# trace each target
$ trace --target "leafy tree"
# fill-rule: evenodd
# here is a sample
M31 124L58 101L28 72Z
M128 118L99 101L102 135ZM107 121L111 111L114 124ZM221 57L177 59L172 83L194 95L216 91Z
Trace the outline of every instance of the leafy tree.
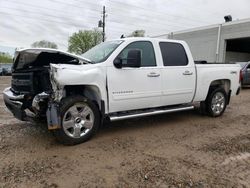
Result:
M0 52L0 63L12 63L12 59L11 55L7 54L9 53L4 53Z
M145 35L145 30L136 30L132 32L129 36L130 37L144 37Z
M32 44L31 46L35 48L52 48L57 49L58 48L57 44L56 44L53 42L48 41L44 40L40 40L42 41L37 41Z
M102 32L101 32L96 29L92 30L80 30L72 35L69 39L68 42L68 51L71 52L78 54L82 54L91 48L98 44L102 42Z

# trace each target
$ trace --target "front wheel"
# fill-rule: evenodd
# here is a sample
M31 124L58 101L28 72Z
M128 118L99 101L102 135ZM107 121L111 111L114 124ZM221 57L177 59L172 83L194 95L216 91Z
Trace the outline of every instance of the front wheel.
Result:
M208 115L212 116L213 117L217 117L221 116L224 112L226 108L227 104L227 95L224 89L222 88L217 88L209 92L209 94L206 100L206 108Z
M60 107L61 124L61 128L54 131L54 135L55 135L58 141L66 145L73 145L77 144L82 143L90 139L97 131L99 127L100 121L100 114L97 105L91 101L81 96L71 96L62 100Z

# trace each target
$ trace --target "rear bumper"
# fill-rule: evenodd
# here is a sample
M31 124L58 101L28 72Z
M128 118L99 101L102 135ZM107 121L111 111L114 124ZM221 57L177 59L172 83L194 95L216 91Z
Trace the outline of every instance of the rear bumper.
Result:
M6 106L12 113L16 118L22 121L25 121L26 117L26 114L23 108L23 102L22 102L24 99L24 95L16 95L10 90L10 86L9 88L6 88L3 92L3 98Z

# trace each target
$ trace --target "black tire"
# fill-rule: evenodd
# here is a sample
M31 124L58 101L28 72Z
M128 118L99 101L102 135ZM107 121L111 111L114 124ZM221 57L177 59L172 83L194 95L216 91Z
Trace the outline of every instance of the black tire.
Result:
M59 129L54 130L53 133L57 140L61 143L65 145L74 145L79 144L85 142L91 138L97 131L100 125L100 113L98 108L97 105L90 100L82 96L71 96L61 100L60 106L61 126L61 128ZM78 138L75 138L68 135L63 127L63 119L65 115L65 114L72 106L79 104L80 104L88 106L92 111L94 116L94 120L93 127L84 135Z
M217 117L221 116L224 112L227 106L227 98L228 98L227 94L223 88L217 87L219 88L211 89L209 92L207 98L205 102L206 106L206 112L209 116L213 117ZM216 106L214 107L213 101L213 98L214 100L216 96L220 96L221 98L221 102L218 102L219 107ZM213 110L213 106L214 108L214 109Z

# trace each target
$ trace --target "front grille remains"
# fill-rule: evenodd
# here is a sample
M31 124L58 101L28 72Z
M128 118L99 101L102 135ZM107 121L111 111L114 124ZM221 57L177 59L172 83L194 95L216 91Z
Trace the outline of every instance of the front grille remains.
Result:
M12 76L11 87L13 91L14 92L18 94L32 93L34 92L33 79L33 72L28 72L30 73L13 73Z

